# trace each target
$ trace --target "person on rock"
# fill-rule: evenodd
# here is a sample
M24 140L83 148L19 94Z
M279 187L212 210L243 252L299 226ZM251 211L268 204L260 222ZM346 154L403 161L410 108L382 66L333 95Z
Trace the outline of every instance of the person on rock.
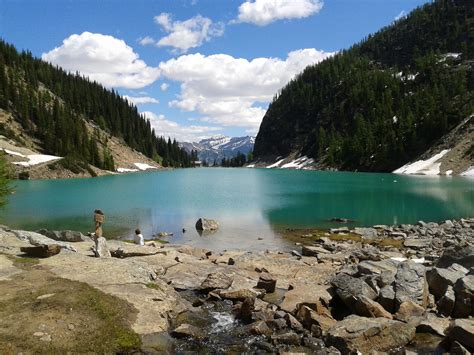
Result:
M134 240L135 244L142 246L151 246L156 247L156 245L153 241L145 243L144 238L139 228L138 227L135 231L135 235Z

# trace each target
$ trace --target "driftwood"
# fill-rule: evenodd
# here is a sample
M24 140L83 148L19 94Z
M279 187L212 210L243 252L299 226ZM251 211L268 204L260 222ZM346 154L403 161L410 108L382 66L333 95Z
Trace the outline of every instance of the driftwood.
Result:
M166 252L161 250L154 252L138 252L134 251L132 252L128 252L121 248L116 249L118 250L110 251L112 257L120 258L135 257L150 256L159 254L163 254L166 255Z

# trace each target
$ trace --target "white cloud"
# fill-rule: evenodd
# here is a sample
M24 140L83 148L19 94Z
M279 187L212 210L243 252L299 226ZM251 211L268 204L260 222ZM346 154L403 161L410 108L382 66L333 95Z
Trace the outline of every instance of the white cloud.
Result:
M285 19L297 19L307 17L319 12L323 6L323 0L247 0L239 6L239 12L237 18L230 23L251 23L260 26L265 26L275 21Z
M42 54L42 59L72 72L78 71L84 75L108 87L119 87L133 89L145 87L156 81L160 74L159 69L147 65L124 41L111 36L97 33L83 32L81 35L74 34L65 39L61 46L57 47L50 51Z
M187 111L195 111L203 116L200 121L216 123L225 126L243 127L253 132L257 130L265 113L267 105L278 90L282 88L288 81L310 64L314 64L334 54L310 48L298 50L289 53L285 60L277 58L257 58L250 61L242 58L235 58L229 55L221 54L206 56L198 53L183 56L160 63L160 69L163 75L169 79L181 82L181 91L178 99L170 102L170 106Z
M210 41L211 38L223 35L224 31L224 25L221 23L214 23L211 19L198 15L187 20L183 21L173 21L171 15L167 13L162 13L154 18L155 23L162 27L163 30L169 34L154 43L159 47L164 47L166 46L174 48L174 51L183 53L187 52L190 48L195 48L200 46L205 42ZM146 44L149 44L151 37L144 37L147 39Z
M403 10L393 19L396 21L400 20L401 19L406 17L407 16L407 12L404 10Z
M167 83L162 83L160 86L161 91L165 91L169 88L169 84Z
M156 99L148 96L132 97L134 96L123 95L123 97L131 103L135 105L146 104L158 104L159 102L160 101Z
M181 142L196 142L208 137L218 131L223 130L220 127L192 125L188 126L184 126L174 121L167 120L163 114L158 115L150 111L146 111L141 114L150 121L152 128L154 128L157 135L171 138Z
M149 36L145 36L147 37L141 38L138 40L139 44L143 45L143 46L155 44L155 40L151 37Z

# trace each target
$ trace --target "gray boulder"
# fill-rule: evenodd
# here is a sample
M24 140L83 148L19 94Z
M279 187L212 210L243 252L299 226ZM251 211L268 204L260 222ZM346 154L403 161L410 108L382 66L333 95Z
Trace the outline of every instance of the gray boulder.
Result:
M410 261L404 261L399 264L397 268L397 273L395 276L395 281L394 286L396 306L400 305L404 302L410 300L425 308L427 307L429 300L428 284L426 278L426 270L424 266Z
M444 316L447 317L451 316L452 313L454 308L455 302L455 294L454 290L452 286L448 286L446 291L444 295L437 301L437 308L439 313Z
M219 224L217 221L210 219L203 218L199 218L195 226L197 231L213 231L219 229Z
M447 331L450 326L451 321L446 318L437 317L434 313L428 313L425 319L424 318L417 327L417 333L429 333L434 334L445 337Z
M467 269L457 264L453 264L447 268L439 268L435 267L427 272L427 278L430 292L438 299L444 295L448 287L454 285L458 279L462 278L468 273Z
M457 281L454 287L455 295L455 303L452 315L456 318L463 318L474 315L474 275L467 275Z
M322 247L316 246L302 246L302 255L305 256L312 257L316 257L320 254L330 254L330 251L329 251Z
M217 273L212 273L208 275L206 279L201 283L200 289L205 292L209 292L214 290L217 289L227 289L232 285L233 281L233 277L221 272L215 272Z
M469 244L464 245L458 244L445 249L443 253L437 263L436 266L440 268L446 268L450 266L455 263L469 269L474 267L474 246Z
M92 251L93 251L96 257L104 258L111 257L111 254L108 248L106 240L103 236L98 238L94 238L95 245L92 247Z
M59 245L61 249L77 252L75 248L68 243L54 240L43 235L35 232L18 230L11 230L16 235L18 239L26 241L35 246L48 245Z
M44 229L41 229L36 232L57 241L74 242L78 242L87 241L88 239L81 232L68 230L60 231L56 231Z
M202 340L206 337L205 336L204 332L199 328L195 326L188 324L181 324L181 325L174 329L171 333L172 336L176 338L192 338L198 340Z
M264 273L260 275L256 288L258 289L262 289L266 291L266 293L271 293L275 292L277 280L273 277L267 273Z
M379 295L377 301L378 299L379 304L386 310L391 313L395 313L395 293L392 286L391 285L387 285L380 289Z
M363 296L370 300L374 300L377 298L377 294L367 283L362 280L348 275L343 273L340 273L331 280L331 285L335 288L336 293L346 306L354 312L358 313L360 311L360 307L358 304Z
M448 336L451 341L455 341L459 342L462 346L466 347L469 351L474 352L474 319L456 319L453 324L452 328L449 332Z
M370 353L374 351L386 351L404 346L414 338L416 330L414 326L398 321L392 320L385 318L368 318L352 315L337 323L328 330L326 345L335 347L343 353L347 354L351 353Z
M373 228L362 228L356 227L353 232L356 234L360 235L364 239L373 239L377 238L378 234L377 235L377 230Z
M419 250L427 248L431 246L431 239L421 239L418 238L414 239L405 239L404 244L405 247L417 250Z

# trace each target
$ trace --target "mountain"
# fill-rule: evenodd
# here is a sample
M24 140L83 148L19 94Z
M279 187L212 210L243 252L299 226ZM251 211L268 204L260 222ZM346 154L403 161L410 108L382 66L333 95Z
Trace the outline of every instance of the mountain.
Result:
M410 162L422 159L425 153L435 146L444 147L451 131L464 122L464 127L469 127L474 108L474 2L470 0L437 0L415 10L406 17L395 22L350 48L316 65L308 67L276 94L264 117L255 142L254 157L257 165L277 162L276 167L286 164L325 169L390 172ZM441 170L459 173L473 165L472 156L474 138L470 128L459 132L464 141L470 142L459 147L455 164L441 165ZM454 149L457 139L449 139L451 143L446 149Z
M179 145L189 153L193 151L197 152L198 158L199 160L204 161L211 165L216 161L219 165L223 158L233 158L239 153L247 155L248 153L253 151L255 141L255 137L248 136L242 137L231 137L220 135L204 139L196 143L191 143L183 142Z
M169 166L181 167L190 166L190 156L176 143L158 136L159 132L154 132L148 120L139 113L137 109L113 90L109 90L77 73L72 74L34 57L27 51L19 52L11 45L0 39L0 133L3 137L0 141L0 148L13 160L18 160L16 166L26 168L35 165L28 157L38 155L44 156L39 160L43 166L48 155L60 158L49 171L66 169L72 172L79 171L94 175L97 171L134 170L143 170L148 166L152 167ZM22 149L28 150L21 154Z

